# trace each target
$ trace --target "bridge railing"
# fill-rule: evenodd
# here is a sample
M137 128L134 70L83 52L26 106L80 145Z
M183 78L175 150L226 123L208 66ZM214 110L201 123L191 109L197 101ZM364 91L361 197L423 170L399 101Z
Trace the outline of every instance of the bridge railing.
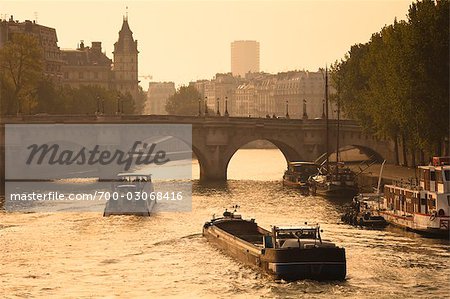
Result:
M325 119L309 119L277 118L255 117L214 116L190 116L168 115L106 115L84 114L72 114L68 115L48 114L38 114L34 115L10 115L1 117L1 123L84 123L106 123L111 122L115 123L120 122L130 122L134 123L145 122L161 122L166 123L170 122L177 123L203 123L207 122L228 123L266 123L271 124L275 123L292 124L325 124ZM357 122L349 120L341 120L340 123L343 126L352 126L359 127ZM336 120L330 120L330 127L336 126Z

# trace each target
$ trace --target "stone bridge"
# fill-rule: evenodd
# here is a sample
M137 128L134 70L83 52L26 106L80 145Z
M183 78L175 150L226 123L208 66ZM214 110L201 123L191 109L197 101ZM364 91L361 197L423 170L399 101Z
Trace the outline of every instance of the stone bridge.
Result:
M113 116L77 115L37 115L33 116L23 116L3 117L0 131L2 143L1 156L2 172L4 172L4 125L9 124L188 124L192 125L192 150L198 159L200 167L200 180L226 180L228 164L235 152L251 141L260 140L266 140L274 144L283 154L287 161L304 160L314 160L321 155L326 152L326 121L322 119L303 120L299 119L247 118L219 116L199 116L125 115ZM347 120L340 120L339 142L340 148L348 146L356 147L369 156L375 155L390 162L394 162L394 148L393 143L387 140L379 140L363 133L361 128L356 122ZM336 149L337 124L335 120L329 120L329 147L331 152ZM0 173L0 177L4 178L4 173ZM179 136L175 138L183 138Z

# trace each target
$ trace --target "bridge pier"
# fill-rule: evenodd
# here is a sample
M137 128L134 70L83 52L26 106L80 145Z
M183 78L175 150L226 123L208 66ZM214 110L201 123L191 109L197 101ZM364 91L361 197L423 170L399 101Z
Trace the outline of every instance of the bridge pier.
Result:
M227 168L229 160L224 158L223 154L221 154L221 150L220 146L215 146L211 149L210 147L210 152L207 156L202 154L203 160L198 156L200 167L200 181L227 181Z

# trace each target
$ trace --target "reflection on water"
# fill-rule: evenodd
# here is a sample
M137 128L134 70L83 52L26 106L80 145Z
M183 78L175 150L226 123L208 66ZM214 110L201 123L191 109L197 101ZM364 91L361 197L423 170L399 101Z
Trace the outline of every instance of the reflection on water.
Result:
M4 213L0 215L1 285L0 292L7 297L112 297L202 297L236 298L260 297L265 298L332 297L422 297L426 298L449 297L450 247L448 241L424 238L392 227L382 231L358 229L338 222L344 202L333 201L318 197L304 197L294 190L283 187L280 179L285 167L284 157L276 150L247 150L238 152L230 163L229 174L230 181L222 184L201 184L195 180L193 186L193 211L189 213L160 213L148 218L122 216L103 218L100 213ZM343 282L320 283L311 281L301 281L289 283L273 281L254 269L244 266L208 244L201 236L202 224L213 215L234 204L240 204L243 217L254 218L266 228L273 224L297 224L305 221L319 222L324 230L323 236L346 248L348 273L347 280Z

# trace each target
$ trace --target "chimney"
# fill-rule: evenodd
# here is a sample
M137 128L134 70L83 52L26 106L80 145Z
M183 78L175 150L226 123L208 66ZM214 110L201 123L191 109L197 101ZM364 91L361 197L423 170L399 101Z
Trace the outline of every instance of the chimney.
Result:
M92 42L92 49L93 51L101 53L101 42Z

